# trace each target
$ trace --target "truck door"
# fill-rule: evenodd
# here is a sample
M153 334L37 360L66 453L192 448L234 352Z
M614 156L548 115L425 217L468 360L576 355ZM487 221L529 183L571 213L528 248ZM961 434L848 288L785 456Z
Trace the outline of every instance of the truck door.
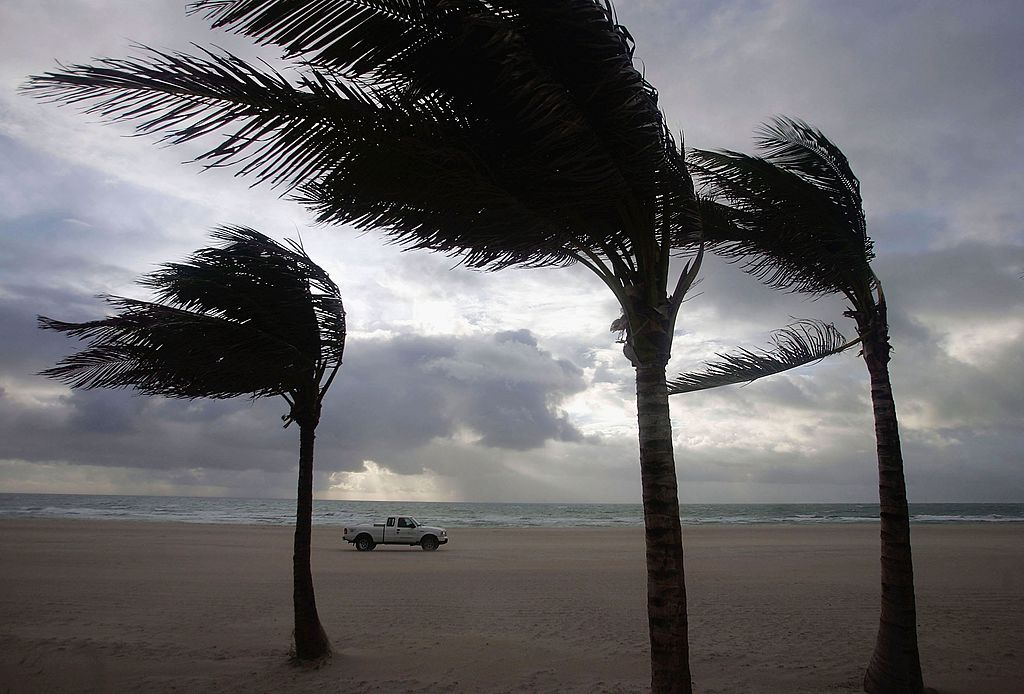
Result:
M398 517L396 532L397 534L397 542L413 543L417 534L415 530L415 523L413 523L411 518L405 517Z
M384 528L383 541L385 543L391 543L398 542L397 529L396 525L397 517L388 517Z

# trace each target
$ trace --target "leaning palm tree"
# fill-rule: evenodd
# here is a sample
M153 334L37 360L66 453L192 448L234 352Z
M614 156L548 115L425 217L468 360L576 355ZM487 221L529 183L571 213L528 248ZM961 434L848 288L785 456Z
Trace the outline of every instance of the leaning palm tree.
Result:
M208 135L221 136L198 160L211 166L236 165L238 172L280 187L314 211L320 221L382 230L393 243L450 254L478 270L580 264L594 272L618 299L627 325L627 353L636 371L641 476L646 532L649 628L654 692L691 691L680 520L665 374L678 309L701 264L699 253L671 282L670 258L698 243L700 230L692 184L681 152L667 128L654 89L634 66L632 37L616 22L610 3L594 0L202 0L192 5L216 26L244 34L261 44L280 47L299 69L292 81L265 64L256 65L221 51L182 54L141 49L140 57L75 66L32 78L26 90L48 100L87 104L87 111L112 120L133 120L142 133L160 133L166 142L183 143Z
M293 561L294 655L299 662L318 662L330 657L331 647L317 615L310 563L314 439L324 397L341 365L346 335L345 315L337 284L294 243L284 246L251 229L225 226L212 234L227 245L200 249L185 263L167 264L139 281L155 292L157 303L118 297L105 298L120 312L102 320L71 324L40 316L40 326L91 342L86 348L42 372L77 389L132 388L149 395L188 399L281 396L290 406L284 422L296 422L300 433L299 473Z
M896 411L889 376L890 346L885 295L870 263L873 258L872 242L867 233L859 183L842 152L818 130L800 120L778 117L761 127L757 140L763 158L730 151L692 151L690 162L710 197L702 203L707 243L720 255L741 262L745 270L772 287L816 295L839 294L850 303L845 315L856 321L858 339L847 344L838 339L827 345L819 339L804 340L803 348L779 352L761 362L732 354L703 372L681 376L672 383L670 392L677 393L752 379L841 351L859 342L870 379L878 464L881 532L881 617L875 647L864 678L864 689L871 694L918 693L923 691L918 642L909 514Z

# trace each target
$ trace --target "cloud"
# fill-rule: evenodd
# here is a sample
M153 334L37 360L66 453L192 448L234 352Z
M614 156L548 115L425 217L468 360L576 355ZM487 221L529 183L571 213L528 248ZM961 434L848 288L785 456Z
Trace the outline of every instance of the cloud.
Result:
M415 458L403 460L412 449L436 439L458 439L480 446L524 451L541 447L547 440L572 441L583 438L558 407L565 399L586 387L580 368L539 348L531 332L523 330L486 336L400 336L393 339L352 342L347 348L346 364L332 395L329 430L343 468L358 468L366 458L386 462L390 469L412 471L418 468Z
M349 314L350 346L317 434L320 493L424 494L453 499L636 501L639 497L633 371L607 327L619 312L611 293L584 268L475 273L436 253L403 253L376 234L312 227L305 211L226 172L182 165L198 148L161 148L123 126L102 126L72 109L39 103L15 92L26 75L96 55L127 56L131 39L167 49L218 43L245 57L275 55L184 14L184 2L13 0L0 5L0 395L0 485L3 489L288 496L293 493L297 433L279 428L283 402L181 402L114 393L73 393L34 375L73 349L74 343L35 328L36 313L80 321L103 311L95 293L139 294L134 277L203 245L208 229L224 223L247 224L278 238L298 236L341 286ZM622 0L617 7L674 131L685 130L687 145L751 150L753 126L776 113L800 116L819 126L844 149L859 176L889 305L894 354L891 366L913 500L1024 500L1021 448L1024 237L1018 79L1024 12L1011 0L968 5L953 1L831 3L783 0L683 3L666 0ZM853 353L751 385L671 399L681 495L684 501L868 500L875 496L874 446L866 371ZM765 289L735 266L709 258L700 284L682 309L669 373L694 367L721 349L765 344L769 331L797 317L825 318L852 335L841 298L809 299Z
M463 445L525 451L543 447L546 441L580 441L584 437L560 408L563 401L587 388L581 368L540 348L533 333L524 329L487 335L449 336L400 335L387 338L349 340L344 367L328 397L319 431L321 470L359 470L367 459L387 460L390 468L404 473L421 470L414 451L436 439L457 440ZM163 469L183 466L231 470L251 469L274 470L293 457L293 436L274 425L285 408L283 401L185 401L141 397L125 391L67 391L34 374L75 349L77 344L35 327L34 313L40 299L16 295L0 298L0 317L10 329L1 351L0 380L6 387L0 402L0 457L33 461L74 461L84 464ZM83 300L70 291L48 306L56 317L67 317L56 303L75 305Z
M323 498L381 501L453 501L450 488L444 487L441 480L432 470L426 469L416 474L399 474L379 465L373 461L368 460L363 462L363 471L354 471L334 472L327 475L328 486L321 494Z

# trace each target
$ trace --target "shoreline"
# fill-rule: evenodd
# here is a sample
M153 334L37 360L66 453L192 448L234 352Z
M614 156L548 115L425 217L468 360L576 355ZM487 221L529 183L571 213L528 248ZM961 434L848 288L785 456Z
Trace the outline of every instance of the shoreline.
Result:
M294 525L295 501L278 499L234 499L195 497L133 497L129 496L20 494L0 493L0 519L34 518L162 522L173 521L210 524L267 525ZM342 527L398 511L435 525L451 528L509 527L643 527L642 504L569 503L543 503L383 502L316 500L313 509L314 524ZM878 523L878 502L870 503L836 503L680 504L680 519L685 526L724 525ZM912 523L1024 523L1024 503L912 503L910 509Z
M168 525L182 527L223 528L294 528L294 518L287 522L201 521L154 518L75 517L32 515L8 516L0 515L0 526L9 523L83 523L109 524L115 526L135 525L146 526ZM754 521L707 521L689 522L681 520L682 529L719 528L753 529L762 528L782 528L879 527L879 518L866 519L797 521L789 520ZM521 532L544 531L643 531L644 527L642 522L634 524L599 525L594 523L578 525L544 525L536 524L519 526L475 524L471 525L441 524L446 528L460 532L491 531L512 531ZM911 528L932 527L965 527L978 529L994 527L1016 527L1024 534L1024 520L1013 519L1003 520L910 520ZM340 530L346 525L341 522L320 522L314 517L312 527L327 531ZM355 519L352 524L367 521Z
M336 651L331 664L315 672L292 668L286 662L291 626L291 526L72 519L0 519L0 679L12 691L304 691L325 686L345 691L562 692L642 692L648 684L643 528L451 528L451 542L433 554L406 547L385 547L363 554L341 541L336 526L313 526L313 570L321 619ZM684 526L693 673L696 691L720 693L816 694L856 692L873 643L878 611L878 524L841 523ZM1013 523L915 524L914 530L920 641L926 684L942 694L1015 693L1024 677L1018 634L1024 615L1024 541ZM400 646L401 658L388 657L388 645Z

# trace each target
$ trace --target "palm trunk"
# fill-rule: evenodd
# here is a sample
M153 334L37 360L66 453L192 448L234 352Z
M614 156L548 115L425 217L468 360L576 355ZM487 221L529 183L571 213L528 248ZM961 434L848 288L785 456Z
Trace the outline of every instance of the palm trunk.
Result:
M888 370L890 348L885 306L881 303L871 323L857 315L859 332L863 338L863 356L870 375L872 404L875 424L879 481L881 556L881 607L879 627L874 651L864 677L864 690L870 694L922 694L923 686L917 635L916 608L908 504L896 412Z
M654 694L676 693L691 694L692 688L689 661L688 632L682 542L676 474L674 462L666 380L664 363L652 365L637 364L637 398L643 506L644 510L648 591L649 634L651 647L651 687Z
M316 607L311 568L312 487L315 423L299 422L300 432L300 449L296 523L293 559L293 588L295 656L298 661L316 661L331 656L331 648L327 636L320 623Z

